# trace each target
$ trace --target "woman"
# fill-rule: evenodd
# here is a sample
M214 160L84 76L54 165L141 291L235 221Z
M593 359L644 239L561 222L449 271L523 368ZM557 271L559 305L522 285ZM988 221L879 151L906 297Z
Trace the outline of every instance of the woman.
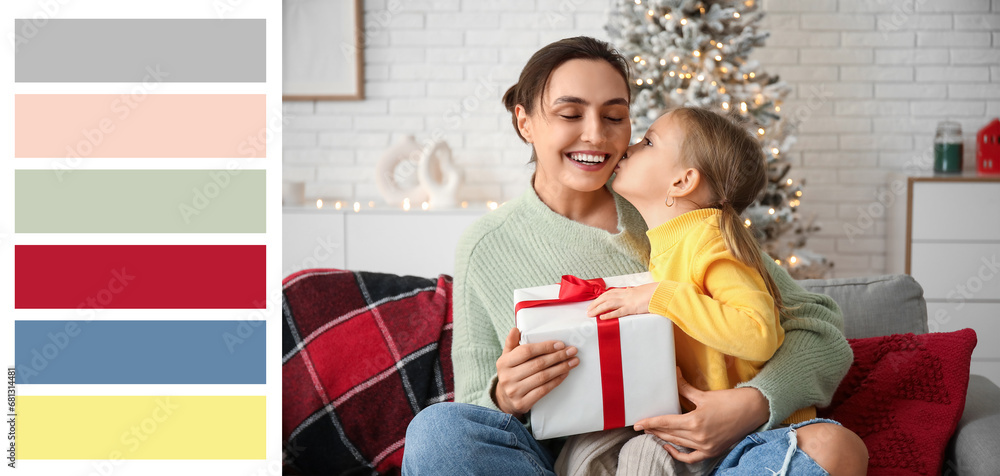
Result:
M456 254L453 358L457 403L432 405L416 416L407 431L404 474L553 474L555 454L535 440L520 421L534 404L561 382L577 363L576 349L557 342L518 345L520 335L514 327L512 289L556 283L564 273L587 278L645 272L650 251L645 224L635 209L606 185L631 136L628 109L630 97L627 61L605 43L591 38L579 37L558 41L539 50L526 64L518 81L503 97L518 135L533 146L532 162L537 166L529 191L479 220L462 235ZM851 362L852 354L840 330L843 321L833 301L824 296L804 292L781 268L766 260L788 308L794 308L796 319L782 321L786 341L757 376L739 388L702 392L680 380L680 394L698 407L689 413L649 418L636 423L635 429L653 435L642 441L658 441L654 437L694 450L684 454L669 444L652 456L692 463L723 455L735 444L755 430L770 430L800 408L827 404ZM843 454L858 454L859 437L835 424L813 424L797 430L800 466L817 465L831 474L863 474L868 458L844 458ZM635 453L649 458L648 448Z

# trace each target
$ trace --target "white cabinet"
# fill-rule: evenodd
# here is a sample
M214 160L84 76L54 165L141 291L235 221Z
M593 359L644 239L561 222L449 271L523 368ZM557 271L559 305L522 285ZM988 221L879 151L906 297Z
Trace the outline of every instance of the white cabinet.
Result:
M979 342L973 354L972 371L988 377L995 383L1000 384L1000 296L1000 177L968 173L959 175L892 176L905 195L896 200L890 212L887 231L887 271L893 273L909 273L922 287L928 304L929 330L944 332L967 328L976 330Z
M442 274L454 275L455 247L462 231L488 211L463 209L434 211L370 210L363 209L359 212L347 210L296 208L284 208L283 213L283 276L307 268L333 268L432 277Z

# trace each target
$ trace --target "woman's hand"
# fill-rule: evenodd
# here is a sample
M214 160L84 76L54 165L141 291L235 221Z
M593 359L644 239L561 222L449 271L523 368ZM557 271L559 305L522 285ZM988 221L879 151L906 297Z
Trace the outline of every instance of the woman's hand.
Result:
M626 288L611 289L602 294L589 305L587 312L590 317L600 316L601 319L612 319L631 315L648 313L649 303L658 283L651 283L643 285Z
M528 411L542 397L548 393L563 381L571 369L579 364L579 358L574 356L578 350L574 347L566 348L564 343L556 341L519 345L520 332L516 327L511 330L506 339L501 357L496 362L498 381L495 392L495 402L501 411L511 414L519 418Z
M634 426L635 430L653 434L666 441L693 449L692 453L683 453L670 445L663 445L674 459L686 463L692 463L723 454L736 443L769 420L769 408L767 400L757 389L749 387L709 391L701 391L685 381L678 367L677 373L679 394L697 407L687 414L657 416L638 421Z

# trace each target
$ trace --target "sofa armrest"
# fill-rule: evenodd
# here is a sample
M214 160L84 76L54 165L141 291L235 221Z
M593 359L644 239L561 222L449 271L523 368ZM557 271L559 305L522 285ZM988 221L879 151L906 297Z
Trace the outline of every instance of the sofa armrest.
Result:
M979 375L971 375L963 415L949 444L942 473L943 475L980 476L1000 474L1000 454L997 450L1000 446L1000 389L988 379Z

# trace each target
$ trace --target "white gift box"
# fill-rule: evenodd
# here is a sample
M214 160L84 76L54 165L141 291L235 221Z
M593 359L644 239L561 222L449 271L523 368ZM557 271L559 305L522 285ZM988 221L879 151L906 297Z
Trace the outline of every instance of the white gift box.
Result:
M599 338L597 318L588 317L586 310L592 300L519 309L516 315L516 325L521 332L521 344L557 340L578 349L579 365L571 370L563 382L537 402L530 411L531 428L535 439L546 439L632 425L643 418L680 413L676 376L676 369L672 322L665 317L653 314L632 315L617 319L620 356L601 355L599 339L607 344L613 331L604 330L603 338ZM514 302L558 299L560 284L514 290ZM603 279L608 288L634 286L653 282L649 272ZM624 423L620 418L620 406L611 397L606 410L604 394L610 390L612 396L619 385L623 388L624 406ZM612 362L604 368L602 362Z

